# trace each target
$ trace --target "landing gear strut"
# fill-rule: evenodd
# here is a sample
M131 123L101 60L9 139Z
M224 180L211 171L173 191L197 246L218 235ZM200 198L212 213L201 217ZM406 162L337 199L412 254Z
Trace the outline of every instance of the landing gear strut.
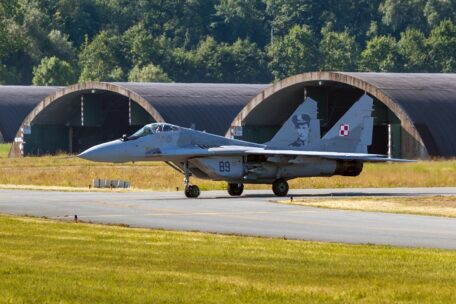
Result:
M191 174L188 168L188 164L187 160L184 164L184 175L185 193L186 197L191 198L196 198L200 195L200 191L198 186L194 185L190 185L189 180Z
M228 193L232 196L239 196L243 193L244 187L244 185L243 184L233 183L228 183Z
M276 196L282 197L287 195L289 188L288 184L286 180L281 178L282 179L278 179L273 183L272 188L273 191Z

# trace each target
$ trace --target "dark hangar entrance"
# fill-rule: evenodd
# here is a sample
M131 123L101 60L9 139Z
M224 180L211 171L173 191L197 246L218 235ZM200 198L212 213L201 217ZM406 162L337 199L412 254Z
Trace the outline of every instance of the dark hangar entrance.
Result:
M31 122L30 126L22 127L23 137L22 153L26 156L31 155L55 154L60 152L71 153L78 153L94 145L119 138L124 134L131 134L146 124L155 121L150 114L136 102L123 95L113 92L102 90L86 90L65 95L46 106Z
M318 102L318 116L320 120L321 136L323 137L344 114L365 92L353 86L333 81L314 81L294 85L274 94L265 99L258 105L242 121L242 135L235 138L262 143L269 141L307 96ZM384 104L376 98L371 96L374 101L373 112L374 124L372 144L368 149L368 153L389 155L393 157L401 157L402 132L401 123L397 116Z

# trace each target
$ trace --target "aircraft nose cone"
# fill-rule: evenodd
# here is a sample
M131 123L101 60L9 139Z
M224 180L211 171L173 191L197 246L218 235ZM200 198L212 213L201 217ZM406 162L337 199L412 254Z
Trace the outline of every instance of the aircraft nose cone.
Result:
M81 158L92 161L101 162L122 162L123 153L122 144L120 140L110 142L101 144L90 148L84 151L77 156Z

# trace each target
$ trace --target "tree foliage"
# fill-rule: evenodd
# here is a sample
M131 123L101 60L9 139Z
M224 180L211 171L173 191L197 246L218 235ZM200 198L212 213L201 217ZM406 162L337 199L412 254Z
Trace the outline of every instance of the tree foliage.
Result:
M116 55L116 49L120 41L119 37L110 35L105 31L101 31L90 43L87 37L86 39L79 56L79 61L81 72L79 79L80 82L95 81L119 81L123 80L124 74L117 56Z
M429 66L428 59L428 50L426 42L426 38L424 34L420 31L416 29L407 29L406 31L401 33L401 37L398 43L399 52L402 56L404 63L402 70L408 72L428 72L434 70Z
M253 43L248 40L238 40L232 44L224 43L218 44L213 37L207 37L188 58L189 63L193 72L193 77L192 81L215 82L227 82L234 83L251 82L252 79L257 79L258 82L264 82L269 80L267 69L265 63L265 54Z
M399 48L397 42L393 37L389 36L378 36L368 42L365 50L361 53L360 64L360 69L364 71L387 72L395 72L400 70L400 65L401 57L399 52Z
M33 78L32 83L35 85L39 85L43 86L54 85L66 86L75 83L77 79L77 76L74 70L69 63L56 57L46 57L41 60L41 64L33 69Z
M216 38L219 40L232 43L239 39L253 39L258 43L263 46L267 43L267 38L269 37L264 13L265 6L263 2L259 0L251 0L247 1L243 0L221 0L220 3L215 5L215 20L212 22L211 27L216 34Z
M356 62L358 55L358 50L354 36L351 36L347 31L343 32L323 31L323 36L320 42L320 55L322 59L321 69L329 71L352 71L356 69Z
M408 27L412 27L416 28L421 29L422 25L425 24L425 20L423 12L426 1L424 0L385 0L380 4L379 9L382 14L382 20L384 24L388 26L397 33L403 31Z
M456 0L219 0L181 0L177 1L147 0L131 1L121 0L0 0L0 84L29 84L36 81L36 73L56 69L57 63L49 70L50 59L55 57L71 66L79 81L124 81L141 71L153 74L153 67L160 68L172 81L187 82L234 82L263 83L298 73L317 70L421 72L454 72L456 68Z
M158 66L151 64L149 64L143 67L136 66L131 70L129 74L128 81L133 82L171 82L171 80L165 72Z
M308 26L293 26L285 36L278 38L269 45L268 54L270 58L269 67L276 79L284 78L291 75L314 70L318 68L319 53L314 34Z
M456 27L450 20L445 20L440 23L437 27L433 29L429 37L428 41L430 61L431 65L438 71L447 72L456 72Z

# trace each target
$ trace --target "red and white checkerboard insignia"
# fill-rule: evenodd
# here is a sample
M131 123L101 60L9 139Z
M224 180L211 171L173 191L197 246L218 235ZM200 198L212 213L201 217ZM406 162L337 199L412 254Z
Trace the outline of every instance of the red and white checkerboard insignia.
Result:
M349 135L349 124L344 124L340 125L339 137L340 136L344 136L345 137Z

